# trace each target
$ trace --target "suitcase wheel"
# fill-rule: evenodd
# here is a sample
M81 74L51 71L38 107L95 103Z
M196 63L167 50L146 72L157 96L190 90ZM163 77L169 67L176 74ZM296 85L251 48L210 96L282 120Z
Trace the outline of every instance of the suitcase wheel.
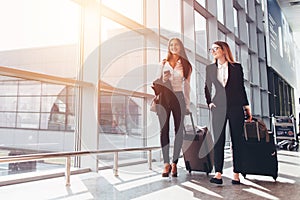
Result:
M294 148L292 144L288 144L287 146L287 150L292 151L293 151Z
M278 176L273 176L274 181L276 181L277 177Z
M185 162L186 168L186 170L189 171L190 175L191 173L191 167L189 161L187 161Z
M298 146L300 145L296 144L293 144L291 143L287 145L287 150L292 151L298 151Z
M242 175L245 179L246 178L246 174L242 173Z

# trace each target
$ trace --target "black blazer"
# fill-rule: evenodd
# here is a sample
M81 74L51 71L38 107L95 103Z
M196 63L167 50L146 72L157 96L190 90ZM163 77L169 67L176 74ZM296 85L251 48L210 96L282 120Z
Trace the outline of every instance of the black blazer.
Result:
M221 105L227 106L227 108L238 106L242 106L249 105L244 85L244 79L243 70L241 64L237 63L232 63L232 64L228 62L228 79L225 88L220 83L217 78L217 63L210 64L206 68L205 94L207 105L213 102L216 106ZM212 86L214 86L215 90L214 96L212 98Z

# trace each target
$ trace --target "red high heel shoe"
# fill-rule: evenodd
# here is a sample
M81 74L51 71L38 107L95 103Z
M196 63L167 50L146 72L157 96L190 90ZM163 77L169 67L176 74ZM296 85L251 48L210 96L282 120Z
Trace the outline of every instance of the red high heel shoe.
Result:
M178 176L177 171L177 164L173 163L171 165L171 173L172 177L177 177Z
M171 171L171 169L172 169L170 164L169 163L165 163L164 168L162 175L162 177L169 177L169 175Z

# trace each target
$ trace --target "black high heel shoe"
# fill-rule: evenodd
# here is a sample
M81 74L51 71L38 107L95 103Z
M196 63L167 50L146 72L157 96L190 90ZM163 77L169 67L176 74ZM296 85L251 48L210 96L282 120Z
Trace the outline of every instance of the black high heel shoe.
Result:
M239 185L240 184L240 180L233 180L231 181L233 185Z

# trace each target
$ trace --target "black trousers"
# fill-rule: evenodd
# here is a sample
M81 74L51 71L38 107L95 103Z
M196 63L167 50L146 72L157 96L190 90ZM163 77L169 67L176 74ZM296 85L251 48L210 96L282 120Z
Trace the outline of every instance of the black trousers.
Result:
M161 144L164 163L169 163L170 161L169 155L170 149L170 117L172 112L173 117L175 132L174 148L173 153L172 163L176 163L177 164L180 154L182 146L183 140L184 122L184 118L186 111L186 107L183 92L174 92L174 93L171 98L170 96L170 101L168 105L163 105L163 111L158 115L159 119L160 127L161 131L160 132L160 140Z
M233 167L234 173L239 173L241 164L242 152L242 139L244 131L244 111L242 106L227 108L227 110L224 123L220 122L218 117L211 116L214 118L212 119L214 134L214 143L215 141L214 150L214 158L215 172L223 173L224 159L225 134L226 129L226 125L227 119L229 123L230 133L232 144ZM221 125L222 127L221 129L215 128ZM214 131L216 130L221 130L220 133Z

